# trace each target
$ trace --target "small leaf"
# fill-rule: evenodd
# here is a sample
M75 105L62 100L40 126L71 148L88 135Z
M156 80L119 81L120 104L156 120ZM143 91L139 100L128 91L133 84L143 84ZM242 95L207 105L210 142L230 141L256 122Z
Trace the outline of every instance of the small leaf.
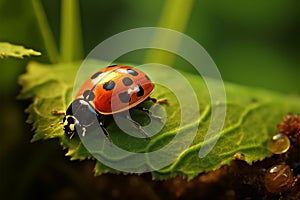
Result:
M23 56L30 56L32 55L37 56L41 55L41 53L31 49L27 49L22 46L18 45L14 45L6 42L0 42L0 59L3 58L10 57L21 58L21 59L25 57Z
M183 151L179 155L171 165L152 172L153 178L160 179L165 179L179 175L192 179L200 173L216 169L231 162L236 153L242 153L245 157L246 162L251 163L265 158L271 154L267 149L267 141L276 131L276 126L284 115L289 112L300 113L300 97L283 94L257 88L246 87L225 83L227 99L226 103L227 109L225 124L216 145L204 158L199 159L198 154L202 146L212 141L203 141L209 125L211 108L210 96L205 83L200 76L180 71L180 73L189 81L195 92L201 109L200 122L197 134L190 146ZM66 110L72 99L73 83L80 63L74 63L51 65L46 65L32 62L28 65L27 73L20 77L20 83L23 87L19 97L23 99L33 98L33 102L26 111L29 115L28 122L33 124L35 132L32 141L44 139L58 138L62 146L69 149L66 155L74 159L83 160L93 158L79 139L75 137L70 139L65 136L60 123L63 116L52 115L51 110ZM169 143L177 134L181 117L181 111L175 95L167 88L157 85L152 96L158 98L168 98L168 103L161 106L166 111L167 121L161 131L149 140L132 137L121 131L112 119L108 118L109 123L106 127L115 145L124 150L140 153L151 152L160 149ZM117 170L97 161L95 168L96 175L107 173L121 173ZM139 111L135 111L131 114L133 119L144 125L149 122L149 118ZM188 136L196 120L193 116L189 116L189 124L182 128L184 135ZM128 156L120 156L113 159L125 164L135 158ZM105 67L104 62L96 61L87 61L86 66L99 66L99 69ZM94 153L101 152L108 153L104 150L96 148ZM177 82L174 87L182 87L181 83ZM135 166L146 170L148 166ZM183 144L187 138L182 136ZM168 79L168 74L163 75Z

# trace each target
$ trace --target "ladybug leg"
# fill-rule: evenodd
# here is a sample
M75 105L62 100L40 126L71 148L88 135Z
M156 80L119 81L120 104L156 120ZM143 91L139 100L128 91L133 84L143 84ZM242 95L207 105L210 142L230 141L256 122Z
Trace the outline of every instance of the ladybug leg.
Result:
M100 126L102 130L104 135L105 135L106 140L107 140L111 145L112 141L110 137L109 134L104 125L104 119L102 115L99 115L98 117L98 121Z
M139 131L146 139L150 139L149 135L143 130L141 125L135 121L131 119L132 118L128 115L125 115L125 118L133 124Z
M150 118L160 121L158 122L163 122L162 118L158 116L154 115L153 114L149 109L142 107L137 107L139 106L133 108L135 108L136 109L147 113L147 114Z
M51 113L53 115L64 115L67 113L64 111L52 110ZM57 125L62 125L63 123L64 122L60 122L55 124L54 123L50 124L50 127L53 127Z
M68 137L71 139L72 139L75 134L75 132L74 132Z
M101 128L102 129L105 136L105 137L109 143L112 143L112 141L110 137L108 132L104 126L104 125L103 121L100 121L99 124Z
M166 98L162 99L158 99L150 97L149 96L147 100L150 100L154 103L159 103L157 104L163 103L167 103L167 99Z

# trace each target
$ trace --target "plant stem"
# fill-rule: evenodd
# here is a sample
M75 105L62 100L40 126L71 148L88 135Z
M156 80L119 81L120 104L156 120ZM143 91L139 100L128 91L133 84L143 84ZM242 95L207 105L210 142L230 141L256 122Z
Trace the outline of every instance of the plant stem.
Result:
M57 63L59 59L59 56L58 51L54 37L49 25L47 19L45 12L39 0L32 0L32 4L34 12L36 16L39 28L42 36L43 42L45 46L46 51L46 55L48 56L50 62L53 63Z
M79 4L78 0L62 0L62 8L61 13L62 11L61 28L61 40L60 44L61 52L61 61L66 62L71 62L73 61L82 59L83 55L83 48L81 30Z
M185 32L184 31L188 23L188 21L192 8L193 4L193 0L168 0L165 5L162 12L159 23L158 22L158 27L162 27L167 28L181 32ZM171 65L174 61L175 57L173 54L166 54L159 51L150 51L146 56L145 63L152 62L156 61L154 62L163 63L167 65ZM162 36L157 34L153 38L153 43L158 44L164 43L166 45L170 44L170 45L179 47L180 39L177 38L175 39L166 35Z
M194 0L184 0L186 1L178 0L168 0L163 10L162 14L160 18L159 26L162 27L168 28L182 32L184 31L187 24L192 9L193 1Z

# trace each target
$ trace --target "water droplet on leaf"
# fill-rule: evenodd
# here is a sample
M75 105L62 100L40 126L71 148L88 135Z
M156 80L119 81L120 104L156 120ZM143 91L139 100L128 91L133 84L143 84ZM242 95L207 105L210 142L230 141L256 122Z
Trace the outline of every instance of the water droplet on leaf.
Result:
M274 135L269 141L268 143L268 147L269 151L270 151L275 154L281 154L287 152L290 147L290 141L288 137L288 136L279 133L279 134Z

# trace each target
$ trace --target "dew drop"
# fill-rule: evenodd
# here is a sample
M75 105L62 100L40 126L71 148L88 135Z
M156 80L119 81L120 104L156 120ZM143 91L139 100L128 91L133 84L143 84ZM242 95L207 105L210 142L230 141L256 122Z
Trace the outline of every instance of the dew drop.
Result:
M269 168L266 172L264 176L264 184L267 190L272 193L279 192L283 192L287 190L291 185L293 181L294 177L293 178L293 173L289 166L284 164L278 164L280 165L275 165Z
M290 147L290 142L289 137L284 134L280 134L280 133L275 135L269 140L268 145L268 150L275 154L281 154L287 152Z

